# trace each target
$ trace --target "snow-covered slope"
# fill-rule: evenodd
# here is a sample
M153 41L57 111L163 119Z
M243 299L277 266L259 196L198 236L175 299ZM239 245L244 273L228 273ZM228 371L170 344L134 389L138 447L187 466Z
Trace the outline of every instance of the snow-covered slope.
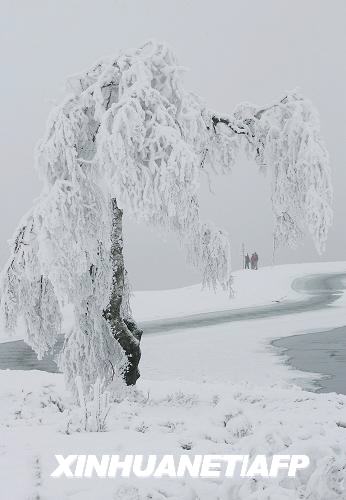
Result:
M284 265L261 268L257 271L247 270L240 270L233 273L234 283L233 287L235 294L233 298L229 298L229 293L221 290L214 291L207 289L202 289L201 284L177 289L153 291L138 291L134 292L131 303L134 316L137 321L142 321L191 315L200 313L270 304L274 301L289 300L297 300L302 298L301 294L293 290L291 286L294 279L311 274L342 272L346 271L346 262L329 262L325 263L309 263L290 265Z
M83 431L81 410L72 405L71 398L64 389L62 375L40 372L0 371L0 481L3 498L14 500L42 499L57 500L192 500L346 500L346 396L333 394L314 394L296 386L294 379L308 376L287 368L268 345L272 338L304 332L308 329L335 327L345 322L346 300L342 297L327 309L249 321L236 322L143 337L142 376L136 389L131 389L110 406L105 433L87 433ZM285 477L246 479L239 477L227 480L189 479L53 479L48 476L56 466L53 454L113 454L202 454L308 454L312 465L294 479ZM160 317L173 317L217 310L267 304L273 300L302 299L301 295L291 289L292 279L309 274L345 272L346 262L279 267L235 273L236 298L232 302L222 293L201 292L198 286L160 292L137 292L134 297L134 312L142 321Z

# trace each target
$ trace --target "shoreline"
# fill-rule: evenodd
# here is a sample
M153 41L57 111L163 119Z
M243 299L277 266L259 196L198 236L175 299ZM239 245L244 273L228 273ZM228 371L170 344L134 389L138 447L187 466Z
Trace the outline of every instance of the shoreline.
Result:
M288 337L281 337L272 341L271 344L277 352L277 356L283 358L283 362L292 369L301 371L309 374L313 377L308 387L301 383L298 383L306 390L317 393L329 393L346 394L346 325L325 330L312 331ZM310 357L306 356L306 351L309 351Z

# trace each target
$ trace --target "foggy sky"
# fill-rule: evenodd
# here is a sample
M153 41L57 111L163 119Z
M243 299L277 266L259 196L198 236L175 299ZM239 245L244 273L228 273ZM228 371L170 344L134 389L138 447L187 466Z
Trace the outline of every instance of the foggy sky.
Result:
M1 176L0 187L0 267L8 257L7 243L23 214L31 207L33 199L39 194L40 184L34 169L33 151L44 130L49 109L63 97L64 82L67 76L89 67L96 60L121 48L135 47L152 38L167 41L177 54L180 64L190 69L185 78L187 87L204 98L211 108L227 114L242 100L266 106L284 96L286 91L296 88L313 101L320 113L322 130L330 155L333 174L335 219L325 254L319 258L309 237L297 250L284 249L277 253L276 263L287 263L324 260L346 260L345 201L346 173L345 133L346 101L345 92L346 2L342 0L260 0L96 0L1 0L0 35L1 66L0 91L1 108L0 119ZM233 268L239 268L242 241L249 252L258 251L261 265L272 263L272 222L268 181L258 174L256 166L241 157L231 176L216 179L211 192L205 182L201 198L203 216L229 231L232 246ZM201 281L198 273L186 266L184 254L173 236L165 240L146 227L126 221L126 259L132 285L137 289L171 288Z

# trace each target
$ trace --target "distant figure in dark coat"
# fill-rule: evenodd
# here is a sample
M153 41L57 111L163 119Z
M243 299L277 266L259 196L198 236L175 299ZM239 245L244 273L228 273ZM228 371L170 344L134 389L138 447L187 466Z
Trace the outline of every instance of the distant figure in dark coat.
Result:
M245 257L245 269L249 269L250 262L250 258L248 252Z
M253 269L257 270L258 268L258 254L255 252L252 257L253 257L253 265L252 269Z

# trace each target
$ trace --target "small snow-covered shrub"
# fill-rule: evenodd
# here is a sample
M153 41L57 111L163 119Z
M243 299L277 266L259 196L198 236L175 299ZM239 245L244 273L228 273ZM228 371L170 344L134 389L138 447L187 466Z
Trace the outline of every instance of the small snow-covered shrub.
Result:
M128 487L124 486L126 487L122 487L118 488L114 496L114 500L141 500L141 499L138 488Z
M198 403L199 399L197 395L195 394L185 394L185 393L181 391L177 391L176 393L170 394L166 396L165 401L166 401L172 405L177 406L181 406L190 407L194 406Z
M252 426L248 419L243 414L239 414L233 418L229 419L226 425L226 428L233 438L239 439L244 437L248 435L252 432Z
M199 498L191 487L178 481L170 481L160 480L156 487L149 486L151 485L146 486L142 483L139 487L133 486L129 486L123 485L118 488L113 498L115 500L164 500L168 499L173 500L198 500Z
M78 391L79 405L68 412L64 430L65 433L69 434L73 432L105 432L107 429L106 422L111 405L110 400L110 395L109 391L102 390L102 384L98 378L94 384L93 384L91 392L91 399L87 398L83 390L81 378L77 376L76 381L76 386Z

